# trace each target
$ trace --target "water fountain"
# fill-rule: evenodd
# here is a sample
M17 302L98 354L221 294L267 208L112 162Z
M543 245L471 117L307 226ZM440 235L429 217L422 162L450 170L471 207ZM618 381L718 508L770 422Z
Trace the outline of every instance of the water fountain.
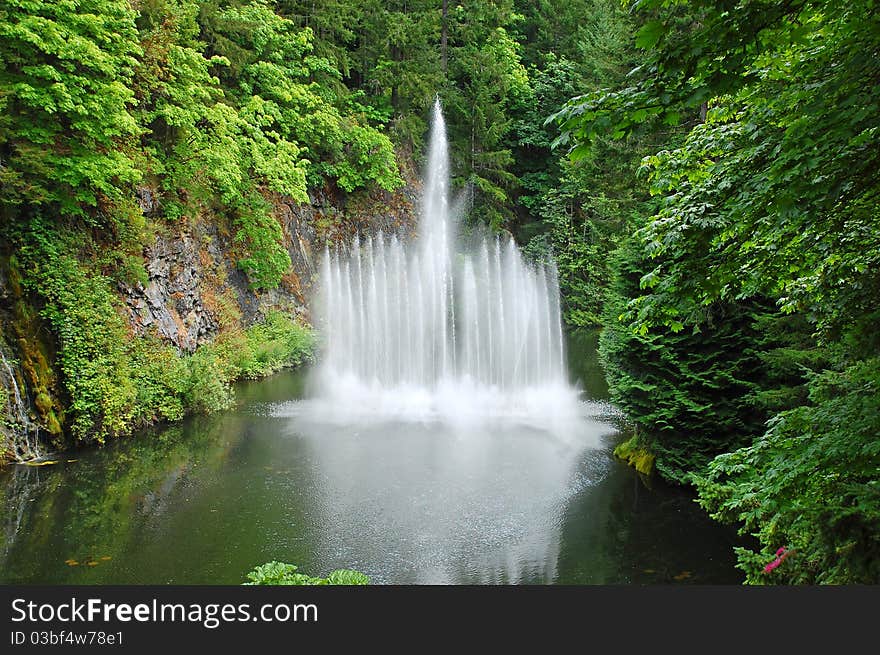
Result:
M348 246L325 250L320 274L321 286L315 316L324 339L322 363L317 371L318 396L334 401L334 414L369 413L426 418L475 416L520 417L541 413L560 414L560 400L572 410L576 392L567 382L556 267L526 262L511 237L486 236L467 249L459 237L449 199L450 169L445 124L438 99L434 109L418 236L411 242L394 235L359 236Z

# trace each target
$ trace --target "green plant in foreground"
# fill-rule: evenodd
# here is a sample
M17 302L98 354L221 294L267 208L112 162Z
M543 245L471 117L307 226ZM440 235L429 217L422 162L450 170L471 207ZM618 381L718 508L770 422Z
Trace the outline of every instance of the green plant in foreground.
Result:
M242 583L246 585L368 585L370 581L369 577L362 573L354 570L344 569L333 570L326 578L314 577L298 572L298 567L294 565L275 561L271 561L257 567L246 575L249 582Z

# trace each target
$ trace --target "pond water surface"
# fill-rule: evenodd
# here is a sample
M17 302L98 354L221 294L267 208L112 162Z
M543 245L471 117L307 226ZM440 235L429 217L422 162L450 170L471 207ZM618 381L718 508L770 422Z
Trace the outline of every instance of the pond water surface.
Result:
M384 584L740 584L731 547L738 541L733 529L712 522L685 491L643 478L611 456L612 450L626 435L612 407L605 402L607 390L595 356L595 335L581 334L570 338L571 373L583 390L584 425L578 434L561 439L532 426L503 424L454 429L433 423L379 422L351 425L303 421L298 400L305 394L306 372L288 371L258 382L239 384L235 410L145 431L102 447L65 453L54 466L12 466L0 471L0 582L8 584L238 584L252 567L273 559L297 564L302 572L321 576L336 568L355 568Z

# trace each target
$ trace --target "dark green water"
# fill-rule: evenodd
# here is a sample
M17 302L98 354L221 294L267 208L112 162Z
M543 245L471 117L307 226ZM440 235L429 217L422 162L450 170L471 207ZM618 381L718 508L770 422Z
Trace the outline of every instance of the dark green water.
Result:
M298 418L296 399L304 395L305 374L287 371L264 381L239 385L237 409L220 415L194 418L99 448L70 453L57 465L38 467L15 466L0 472L0 582L66 584L239 583L253 566L274 559L298 564L303 572L318 575L343 566L365 571L376 583L739 584L743 578L733 566L734 531L709 521L687 493L654 482L649 485L610 455L614 445L624 438L609 407L589 401L582 439L560 440L526 427L483 428L465 434L436 425L379 423L355 426L310 425ZM574 335L571 340L572 377L580 380L586 399L601 400L607 392L596 360L594 335Z

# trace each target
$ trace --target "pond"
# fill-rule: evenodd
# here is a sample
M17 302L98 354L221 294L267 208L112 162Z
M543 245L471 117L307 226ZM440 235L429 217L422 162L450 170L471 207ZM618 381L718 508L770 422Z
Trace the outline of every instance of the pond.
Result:
M315 423L303 419L300 400L305 394L307 371L285 371L262 381L238 384L236 409L149 430L103 447L68 452L50 466L13 466L0 471L0 583L13 584L239 584L254 566L273 559L293 563L310 575L325 575L334 568L356 568L380 584L741 584L743 577L734 567L735 530L712 522L685 491L646 479L612 457L613 447L628 436L606 398L607 390L595 354L595 335L586 333L569 337L570 372L582 387L584 418L581 433L563 440L529 426L504 424L455 429L428 422Z

